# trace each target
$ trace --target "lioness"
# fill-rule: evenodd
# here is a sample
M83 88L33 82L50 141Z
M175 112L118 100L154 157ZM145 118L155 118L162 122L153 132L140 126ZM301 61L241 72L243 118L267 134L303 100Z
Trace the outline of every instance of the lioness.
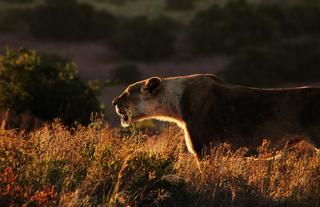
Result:
M132 84L118 97L113 100L113 105L120 116L122 125L127 126L134 122L146 119L158 119L177 123L184 131L186 144L189 151L201 158L204 151L212 145L223 142L231 143L233 148L245 147L254 152L264 139L268 139L277 146L284 146L289 143L293 144L297 143L303 139L307 139L318 148L320 147L320 88L312 87L305 87L270 89L261 89L228 84L220 80L216 76L208 74L197 74L188 76L161 78L155 77Z

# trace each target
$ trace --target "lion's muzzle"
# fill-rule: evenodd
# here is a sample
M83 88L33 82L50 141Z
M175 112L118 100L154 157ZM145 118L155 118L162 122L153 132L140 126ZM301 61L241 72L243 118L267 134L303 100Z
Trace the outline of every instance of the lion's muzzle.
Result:
M121 122L123 126L125 126L129 125L130 117L127 109L126 106L125 102L124 97L120 96L114 99L112 103L115 108L116 112L121 118Z

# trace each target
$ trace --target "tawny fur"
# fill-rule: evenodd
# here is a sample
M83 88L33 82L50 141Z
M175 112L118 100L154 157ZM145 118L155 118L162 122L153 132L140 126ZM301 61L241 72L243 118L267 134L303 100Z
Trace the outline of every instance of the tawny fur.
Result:
M270 139L274 146L281 147L290 142L295 143L302 139L307 139L318 148L320 144L320 89L311 87L269 89L262 89L231 85L223 82L214 76L207 74L165 78L152 78L132 84L118 97L113 101L117 111L122 118L122 124L126 126L133 122L148 119L156 119L173 122L184 130L186 144L189 151L200 156L213 145L223 142L230 142L235 149L243 146L254 152L264 139Z

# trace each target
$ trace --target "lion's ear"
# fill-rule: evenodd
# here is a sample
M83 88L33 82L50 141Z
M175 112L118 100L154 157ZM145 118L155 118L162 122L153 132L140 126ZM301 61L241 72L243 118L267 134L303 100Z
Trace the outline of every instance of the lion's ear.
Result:
M156 95L159 91L161 88L162 82L161 84L161 79L158 77L155 77L148 79L144 84L142 87L142 92L145 93L153 95Z

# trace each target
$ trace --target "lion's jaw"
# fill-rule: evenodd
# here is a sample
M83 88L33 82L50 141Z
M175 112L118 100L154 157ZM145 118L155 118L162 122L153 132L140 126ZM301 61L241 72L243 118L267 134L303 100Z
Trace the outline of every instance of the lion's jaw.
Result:
M131 117L128 112L126 108L118 106L117 104L115 107L116 114L117 113L120 117L121 124L123 127L127 127L130 126L131 122Z

